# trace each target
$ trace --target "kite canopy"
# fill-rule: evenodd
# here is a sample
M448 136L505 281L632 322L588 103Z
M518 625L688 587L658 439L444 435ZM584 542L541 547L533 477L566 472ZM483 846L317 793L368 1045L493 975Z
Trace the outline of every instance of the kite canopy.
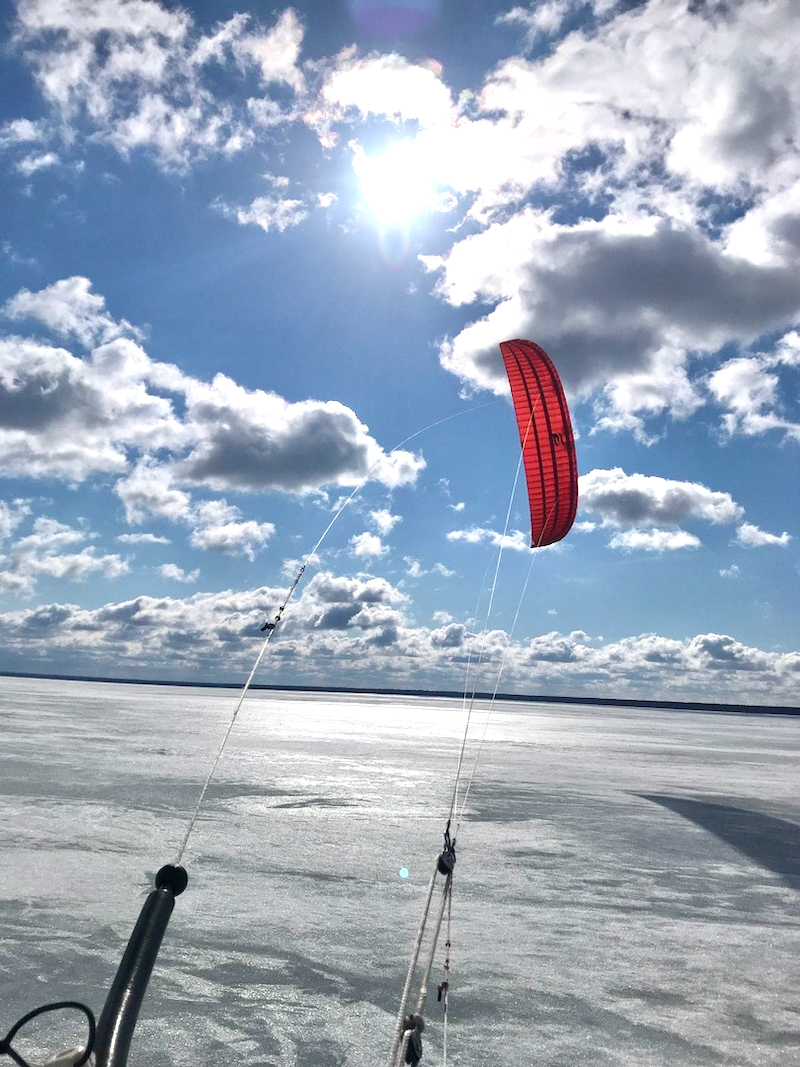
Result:
M555 543L564 537L572 526L577 509L578 493L577 463L570 417L562 385L553 363L541 347L527 339L502 342L500 347L508 376L520 435L531 515L531 545L535 548Z

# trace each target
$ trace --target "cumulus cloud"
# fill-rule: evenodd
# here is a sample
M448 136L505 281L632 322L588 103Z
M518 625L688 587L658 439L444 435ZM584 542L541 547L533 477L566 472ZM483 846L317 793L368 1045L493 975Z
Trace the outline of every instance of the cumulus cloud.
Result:
M62 478L77 483L101 473L118 477L115 488L130 523L141 523L153 515L197 526L197 541L207 548L249 544L248 553L269 536L267 525L237 526L211 533L187 490L317 492L329 486L356 486L370 477L391 488L413 484L425 464L422 457L402 449L386 454L351 409L335 401L308 400L291 403L273 393L246 389L221 373L208 384L185 375L174 366L150 360L129 323L113 318L86 278L74 277L34 293L24 289L4 305L7 317L35 320L60 337L77 340L90 350L85 356L16 335L0 337L0 469L8 475Z
M382 578L345 578L326 572L313 576L297 608L298 623L303 629L341 631L353 629L368 632L384 631L388 637L396 633L403 620L398 607L406 601L406 596Z
M609 547L628 551L641 550L655 552L661 552L686 548L698 548L702 542L696 536L682 530L642 529L631 529L614 534L609 542Z
M2 314L13 320L31 319L41 323L60 338L67 340L76 339L86 347L107 342L124 335L137 337L141 334L129 323L124 320L117 321L107 312L103 296L93 292L90 279L80 276L71 276L35 292L23 288L2 307Z
M781 391L782 367L796 367L797 359L796 331L793 331L784 337L773 353L730 359L710 375L707 382L709 390L719 405L727 410L722 419L723 428L729 436L739 433L748 436L760 435L772 430L782 431L788 438L800 441L800 423L786 418L782 412Z
M121 543L130 544L171 544L170 539L163 536L155 535L151 533L129 533L117 536L116 540Z
M431 644L437 649L461 649L466 643L468 638L471 636L465 625L452 622L431 631L430 636Z
M408 577L415 580L426 576L432 574L447 578L456 576L457 572L440 562L436 562L429 568L424 568L420 561L412 557L407 556L403 558L407 568L406 572ZM434 617L437 618L441 616L443 618L446 612L437 612ZM450 621L449 614L446 621Z
M579 496L582 509L599 516L604 525L622 526L643 524L662 525L676 524L691 519L700 519L716 524L733 522L743 514L743 509L733 499L729 493L712 490L700 483L684 482L639 474L628 475L620 467L607 470L593 470L579 478Z
M497 23L523 26L526 32L527 44L532 45L539 36L552 34L557 32L570 9L569 0L547 0L532 9L528 8L516 7L496 19Z
M727 258L711 239L697 230L649 215L614 216L568 224L555 222L550 214L529 208L457 243L448 255L424 260L429 269L442 271L437 290L449 303L459 305L478 301L496 303L495 308L441 347L442 365L468 383L502 394L508 389L497 345L497 337L532 336L542 339L557 359L560 374L567 388L584 394L603 386L608 405L622 413L669 411L682 418L701 403L696 387L687 378L687 350L714 351L730 341L748 341L793 321L800 312L800 293L794 269L756 267L744 261Z
M393 514L387 509L378 509L370 512L370 518L380 536L387 536L402 520L401 516Z
M397 119L404 121L416 120L423 126L435 126L449 118L453 106L450 92L441 80L441 68L433 61L414 63L399 55L392 54L359 58L353 49L347 49L337 57L322 86L321 97L326 109L324 113L311 113L307 119L313 124L318 124L323 115L328 122L334 117L341 118L348 109L356 109L362 116L373 115Z
M46 517L39 517L34 520L32 532L10 544L4 554L0 555L0 589L27 596L34 592L39 579L44 576L71 581L84 581L91 575L114 579L128 572L129 566L127 561L114 554L101 554L92 546L82 544L91 536L86 530L76 528ZM0 521L4 520L5 537L9 536L30 511L27 507L18 506L10 518L7 512L0 512ZM83 545L78 552L71 550L78 545Z
M191 513L191 495L173 486L170 471L150 458L146 457L139 461L127 477L118 480L115 486L115 491L124 505L127 521L132 524L144 522L151 516L159 516L174 521L188 517Z
M733 523L742 517L743 509L728 493L712 490L700 483L684 482L639 474L629 475L620 468L608 470L593 470L579 478L579 496L581 508L597 516L603 527L626 527L614 533L609 542L609 547L625 551L661 552L700 547L701 541L697 536L679 528L679 524L691 521L702 521L718 524ZM579 526L586 530L594 529L596 524L583 521Z
M46 132L41 123L22 118L4 123L0 129L0 148L4 149L19 145L29 146L34 143L42 141L46 136Z
M207 34L198 33L187 10L170 10L150 0L111 0L101 5L50 4L43 0L28 0L18 5L15 41L68 143L82 134L111 145L125 157L138 148L147 152L165 169L183 170L197 160L215 153L232 154L251 144L253 136L244 116L217 94L215 80L222 68L257 72L262 88L276 84L300 93L305 85L298 62L304 27L290 8L283 12L271 28L253 27L246 15L234 15ZM20 138L26 131L18 122L5 135ZM266 95L256 99L256 105L280 107Z
M528 538L522 531L514 530L505 534L483 527L473 527L467 529L450 531L446 536L449 541L470 544L478 544L487 543L493 546L520 552L529 552L531 547Z
M188 573L176 564L168 563L159 566L159 572L163 578L189 584L196 582L200 573L199 568Z
M7 540L17 528L31 513L30 501L22 499L16 499L12 501L0 501L0 540Z
M30 154L25 156L18 160L15 165L15 169L25 177L29 177L38 172L56 166L59 162L59 158L57 154L53 152L44 152L46 153Z
M287 229L298 225L308 217L308 211L303 202L296 199L263 196L255 198L247 208L233 208L220 199L217 204L224 214L235 219L241 225L255 225L267 232L274 228L282 233Z
M454 671L462 675L464 662L484 643L485 663L477 688L492 689L501 662L504 666L501 689L526 693L580 694L759 703L794 703L800 662L799 653L766 651L746 645L730 635L708 633L681 640L647 633L607 643L580 630L564 634L555 631L514 643L503 630L491 631L484 639L459 622L440 615L432 629L414 625L407 619L403 594L382 578L345 578L328 572L314 576L293 602L273 645L275 675L288 683L304 680L306 684L392 685L402 688L451 688ZM262 620L285 595L285 589L263 588L246 592L196 593L183 599L145 596L88 610L69 604L52 604L0 614L0 638L9 654L40 646L42 633L47 635L43 662L83 654L99 666L140 670L163 665L165 650L177 675L203 677L222 666L227 671L249 665Z
M245 34L236 38L232 33L233 51L238 59L253 62L258 66L261 82L265 85L276 83L287 85L297 93L302 93L305 87L305 81L299 65L300 53L304 35L304 28L293 9L289 8L282 12L274 26L266 32Z
M297 493L318 490L322 485L356 486L369 475L390 487L414 482L425 461L404 450L385 455L350 409L337 402L309 400L291 403L273 393L246 390L221 373L209 384L193 381L186 388L187 419L199 441L186 458L175 465L175 475L180 481L207 485L215 489L262 490L269 487Z
M800 80L786 37L788 27L800 29L797 7L789 1L732 7L723 19L708 17L702 6L652 0L565 36L549 54L510 58L495 68L469 110L438 124L430 157L436 180L473 199L470 214L479 231L457 240L448 253L421 257L429 270L438 272L437 293L454 306L477 305L480 316L440 346L441 364L470 386L504 393L507 388L496 339L532 335L552 351L568 389L580 395L598 394L598 429L632 432L646 444L655 438L646 421L663 414L683 419L707 400L697 365L727 343L748 344L764 334L794 325L800 312L800 228L800 165L786 149L800 134ZM514 10L504 17L535 32L556 28L567 7L556 3ZM532 194L558 203L556 210L524 206ZM752 48L752 40L771 41L769 56Z
M792 540L791 535L787 532L777 535L769 533L750 523L744 523L737 529L736 542L746 547L757 547L771 545L786 546Z
M204 502L197 505L186 518L194 526L190 538L191 547L229 554L242 554L252 561L257 551L264 547L275 531L274 523L249 520L241 521L241 511L222 500Z
M353 535L350 539L351 551L354 556L365 558L376 558L386 554L390 550L382 542L380 537L370 532L366 531L358 535Z

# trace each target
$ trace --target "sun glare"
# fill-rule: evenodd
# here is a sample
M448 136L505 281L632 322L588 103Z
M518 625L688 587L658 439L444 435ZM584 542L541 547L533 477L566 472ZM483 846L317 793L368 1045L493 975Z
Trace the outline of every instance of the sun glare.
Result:
M399 225L409 222L411 218L433 205L435 196L434 183L414 141L397 142L379 155L369 156L360 151L354 156L353 165L360 179L364 198L380 225Z

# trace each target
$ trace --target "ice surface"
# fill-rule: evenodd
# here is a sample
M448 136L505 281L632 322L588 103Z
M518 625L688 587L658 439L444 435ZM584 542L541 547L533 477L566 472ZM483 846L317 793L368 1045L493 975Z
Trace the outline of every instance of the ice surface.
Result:
M713 1067L799 1064L800 900L800 719L708 713L505 703L493 709L459 839L453 906L453 954L448 1062L463 1067ZM460 701L439 699L254 692L242 709L184 857L191 883L175 908L134 1041L131 1067L372 1067L386 1062L405 968L446 817L464 716ZM2 678L0 693L0 1032L30 1008L49 1000L78 997L99 1010L155 870L174 858L238 696L234 691ZM441 1063L441 1023L435 974L423 1065ZM477 708L472 737L479 738L487 710Z

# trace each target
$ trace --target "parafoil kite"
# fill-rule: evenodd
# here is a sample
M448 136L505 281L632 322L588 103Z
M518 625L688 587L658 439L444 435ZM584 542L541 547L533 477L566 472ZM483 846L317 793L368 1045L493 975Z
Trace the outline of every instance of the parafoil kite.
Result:
M535 548L555 543L564 537L572 526L577 509L578 491L577 463L571 421L562 385L553 363L541 347L529 340L512 340L501 343L500 347L510 384L521 442L531 515L531 546Z

